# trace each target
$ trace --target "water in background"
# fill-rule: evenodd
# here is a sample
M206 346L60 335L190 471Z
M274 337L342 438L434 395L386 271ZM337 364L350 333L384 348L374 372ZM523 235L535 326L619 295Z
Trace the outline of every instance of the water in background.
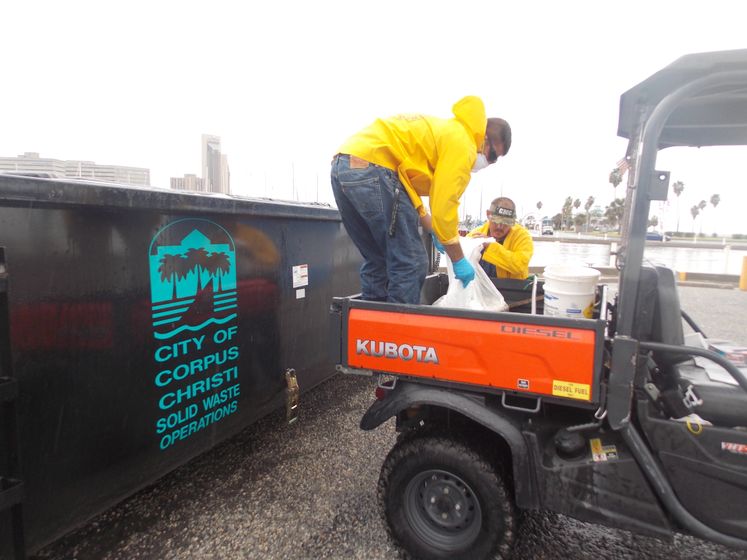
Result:
M726 250L722 247L712 248L680 248L663 246L645 247L644 258L652 263L665 266L676 271L740 275L743 261L747 251L735 250ZM534 254L529 266L540 267L556 263L579 262L598 267L610 267L610 246L601 244L564 243L560 241L534 242Z

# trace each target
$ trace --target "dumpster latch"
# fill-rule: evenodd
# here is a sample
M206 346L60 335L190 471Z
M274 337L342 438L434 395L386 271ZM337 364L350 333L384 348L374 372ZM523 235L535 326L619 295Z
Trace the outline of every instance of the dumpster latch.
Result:
M292 424L298 419L299 397L299 393L300 393L295 369L289 368L285 373L287 398L286 401L286 419L288 424Z

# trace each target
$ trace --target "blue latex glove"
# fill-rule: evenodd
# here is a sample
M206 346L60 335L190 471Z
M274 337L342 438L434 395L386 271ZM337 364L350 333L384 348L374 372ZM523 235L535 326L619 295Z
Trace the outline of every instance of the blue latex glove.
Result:
M433 239L433 244L439 253L444 254L445 250L442 244L435 235L435 234L431 233L432 241Z
M475 272L472 266L466 258L463 258L452 264L456 278L462 281L464 287L467 287L469 283L473 280L475 276Z

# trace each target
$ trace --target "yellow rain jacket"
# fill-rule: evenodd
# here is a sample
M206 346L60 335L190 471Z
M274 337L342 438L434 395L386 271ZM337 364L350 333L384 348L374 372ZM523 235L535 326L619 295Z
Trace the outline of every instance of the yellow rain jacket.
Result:
M468 96L455 103L452 109L455 118L445 119L421 115L400 115L390 118L378 120L346 141L338 153L353 155L372 163L396 171L414 206L422 217L426 212L421 197L428 195L434 233L443 244L458 244L458 211L459 201L469 182L472 167L483 144L486 131L487 121L484 105L480 97Z
M528 231L522 225L514 224L502 243L491 243L483 252L482 259L496 267L497 278L527 279L529 272L528 266L533 254L533 241ZM473 237L477 234L489 236L489 222L485 222L482 226L477 227L468 233L468 237Z

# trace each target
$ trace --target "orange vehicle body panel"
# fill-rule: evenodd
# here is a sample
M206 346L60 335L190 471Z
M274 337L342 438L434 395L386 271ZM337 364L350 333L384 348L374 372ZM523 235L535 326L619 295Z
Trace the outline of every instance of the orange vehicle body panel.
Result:
M595 369L595 331L591 329L449 317L359 309L351 309L349 314L347 347L348 366L430 379L490 387L591 402Z

